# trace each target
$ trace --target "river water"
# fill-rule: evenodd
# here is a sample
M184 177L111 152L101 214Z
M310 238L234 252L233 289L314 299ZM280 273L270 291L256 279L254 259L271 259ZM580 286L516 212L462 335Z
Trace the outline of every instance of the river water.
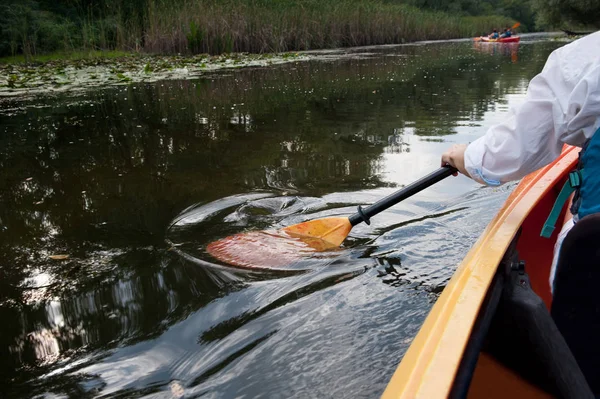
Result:
M471 142L506 116L509 107L522 101L529 80L541 70L548 54L562 43L534 38L513 46L453 42L365 48L316 53L313 61L212 73L199 79L138 83L87 91L1 101L0 108L0 396L5 397L229 397L375 397L380 394L451 274L515 185L486 189L464 177L450 178L373 218L371 226L357 225L340 250L300 260L290 268L297 272L246 271L222 264L205 253L206 244L236 232L279 227L323 216L352 214L358 204L369 204L439 167L440 153L453 143Z

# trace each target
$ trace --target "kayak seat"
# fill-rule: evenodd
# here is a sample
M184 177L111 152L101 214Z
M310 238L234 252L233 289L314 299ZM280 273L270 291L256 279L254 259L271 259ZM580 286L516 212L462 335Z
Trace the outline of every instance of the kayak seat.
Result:
M525 271L525 262L520 260L516 246L520 231L506 252L483 303L459 367L449 398L464 398L473 399L497 397L530 398L543 398L554 397L571 399L593 399L594 396L570 349L551 316L544 302L533 290L528 275ZM495 375L502 375L511 381L510 385L500 378L488 378ZM485 394L481 396L483 386L486 391L494 391L494 395ZM520 395L513 395L518 391L522 391Z
M591 214L578 221L564 239L560 250L556 273L554 280L554 291L551 314L558 328L568 345L596 397L600 396L600 296L599 292L600 286L600 214Z
M505 289L488 336L486 351L502 363L518 373L523 378L556 397L579 399L592 399L594 396L575 358L542 299L533 291L523 262L513 263L505 285Z

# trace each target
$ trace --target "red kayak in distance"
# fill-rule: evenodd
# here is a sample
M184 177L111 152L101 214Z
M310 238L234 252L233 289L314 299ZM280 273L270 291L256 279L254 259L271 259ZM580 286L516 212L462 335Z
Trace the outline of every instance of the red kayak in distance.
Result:
M483 37L478 37L473 39L474 41L487 42L508 43L517 43L521 40L519 36L512 36L507 38L493 39L487 38L489 37L481 36Z

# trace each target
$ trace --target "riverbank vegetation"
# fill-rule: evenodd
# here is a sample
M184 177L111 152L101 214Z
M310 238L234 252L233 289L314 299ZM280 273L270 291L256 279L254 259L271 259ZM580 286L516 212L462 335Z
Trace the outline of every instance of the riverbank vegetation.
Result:
M600 27L600 3L592 4L586 0L294 0L3 0L0 6L0 58L20 55L27 61L54 53L59 58L84 58L113 51L164 54L218 54L236 52L260 53L400 43L422 40L446 39L475 36L520 22L520 32L550 28L585 29Z
M548 26L555 26L563 28L567 27L571 29L588 30L593 30L600 29L600 2L596 1L582 0L533 0L533 5L538 14L537 17L541 24Z
M512 0L503 0L498 3L485 0L476 2L456 1L449 8L445 2L430 0L194 0L5 0L0 6L0 57L21 54L28 60L40 54L55 52L91 52L101 50L113 50L168 54L182 54L246 52L257 53L291 51L352 46L400 43L421 40L443 39L473 36L512 24L516 19L512 15L523 17L509 7Z

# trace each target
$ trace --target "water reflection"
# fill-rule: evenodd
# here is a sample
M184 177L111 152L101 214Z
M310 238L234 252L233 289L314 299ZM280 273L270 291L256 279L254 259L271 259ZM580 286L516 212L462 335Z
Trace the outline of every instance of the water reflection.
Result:
M495 55L500 54L504 56L510 57L512 63L518 63L518 55L519 47L520 43L508 43L486 42L473 42L474 49L480 52L489 54L490 55Z
M491 118L500 116L513 96L522 96L528 80L539 70L556 43L535 43L520 47L517 65L502 54L480 53L467 43L368 49L370 54L211 75L196 81L177 81L140 84L85 93L76 98L60 95L24 101L2 100L0 114L0 309L3 322L0 344L2 389L27 397L44 391L79 396L97 393L148 394L169 389L175 379L190 395L211 392L219 396L235 396L244 392L280 395L311 386L316 394L345 396L350 392L372 395L379 393L426 313L434 295L447 281L455 264L491 217L489 206L499 206L506 193L503 188L480 192L472 182L455 178L379 216L372 227L356 226L341 252L333 258L305 261L311 272L284 276L242 272L212 262L203 249L209 241L244 230L276 227L326 215L352 214L357 204L369 203L437 167L438 155L449 141L469 141L483 133ZM439 198L460 198L446 203Z

